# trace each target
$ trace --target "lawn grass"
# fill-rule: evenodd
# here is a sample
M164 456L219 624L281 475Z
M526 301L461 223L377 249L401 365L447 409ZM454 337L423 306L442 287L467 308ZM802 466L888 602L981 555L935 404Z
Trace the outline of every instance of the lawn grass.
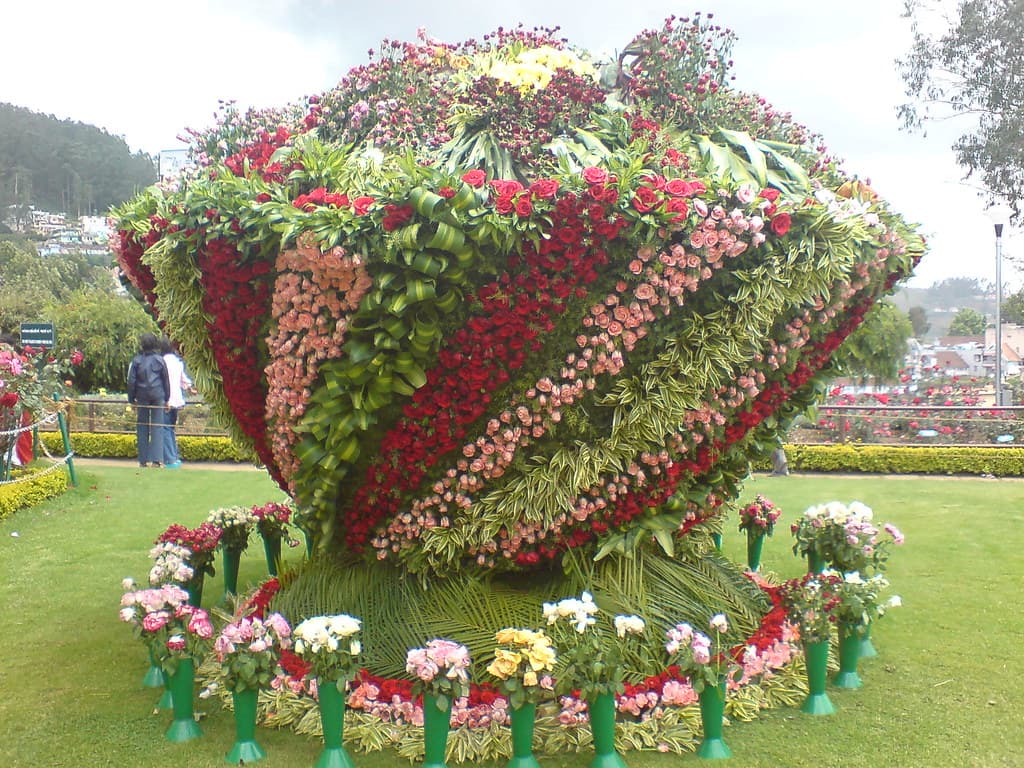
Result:
M727 727L724 735L735 756L731 764L752 768L865 768L876 766L1024 766L1024 728L1020 728L1024 675L1015 659L1021 632L1020 592L1024 562L1024 482L1009 480L818 476L756 477L747 483L745 497L764 492L785 510L778 531L766 544L762 567L788 577L800 573L803 565L791 554L788 522L809 505L835 499L864 501L907 533L907 546L895 551L888 573L905 606L885 618L875 631L880 658L861 662L864 688L854 691L829 690L839 714L815 719L788 708L767 713L761 720ZM61 498L0 521L0 766L89 766L210 768L221 765L234 737L231 716L202 701L204 738L180 746L163 740L170 713L154 714L155 692L140 686L146 667L143 648L116 616L124 575L143 581L150 565L146 553L156 535L172 521L195 525L214 507L277 500L281 492L260 472L186 469L176 473L123 467L80 466L80 485ZM288 732L260 729L257 736L268 752L265 768L314 765L320 742ZM627 753L627 763L634 768L654 768L701 763L695 756ZM256 545L243 558L239 586L255 583L266 575L261 553ZM372 768L405 764L394 753L354 754L356 765ZM541 764L553 768L586 766L589 754L541 757ZM725 552L742 559L744 541L731 522L725 532ZM207 581L204 604L215 602L223 589L219 575ZM285 553L287 559L302 556L295 550Z

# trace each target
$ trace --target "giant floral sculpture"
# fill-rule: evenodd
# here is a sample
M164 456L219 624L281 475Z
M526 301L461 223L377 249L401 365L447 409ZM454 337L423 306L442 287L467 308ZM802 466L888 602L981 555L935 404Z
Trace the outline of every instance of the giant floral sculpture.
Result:
M636 552L673 561L715 523L750 464L815 396L834 351L878 298L908 275L923 252L923 241L867 186L843 175L816 137L761 99L729 88L730 33L697 17L640 34L616 61L600 63L547 30L501 30L477 42L385 42L374 61L351 71L334 89L287 109L241 114L229 104L216 128L190 135L197 171L181 182L150 189L117 211L119 262L181 345L206 400L298 503L324 557L317 568L360 563L457 582L523 571L538 578ZM751 633L768 604L745 592L736 625ZM353 595L335 594L331 611L349 610Z

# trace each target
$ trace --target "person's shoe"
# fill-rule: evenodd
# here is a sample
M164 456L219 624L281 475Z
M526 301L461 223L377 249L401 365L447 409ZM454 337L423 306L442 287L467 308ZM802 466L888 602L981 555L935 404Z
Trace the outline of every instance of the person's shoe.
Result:
M148 466L156 468L161 468L162 465L161 462L153 462Z
M168 463L165 468L170 470L173 469L179 469L181 466L181 461L179 460L174 462Z

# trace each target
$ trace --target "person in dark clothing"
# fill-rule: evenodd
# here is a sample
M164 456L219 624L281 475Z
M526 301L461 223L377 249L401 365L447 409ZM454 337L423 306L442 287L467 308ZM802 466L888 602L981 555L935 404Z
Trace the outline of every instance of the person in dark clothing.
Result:
M170 397L169 375L161 353L159 341L153 333L145 333L140 338L140 352L133 358L128 375L128 400L137 409L137 425L138 459L141 467L151 466L158 467L164 462L163 447L164 413Z

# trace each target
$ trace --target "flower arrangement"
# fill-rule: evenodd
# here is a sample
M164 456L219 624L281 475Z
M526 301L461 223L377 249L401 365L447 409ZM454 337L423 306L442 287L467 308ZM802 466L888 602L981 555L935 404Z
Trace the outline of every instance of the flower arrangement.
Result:
M294 510L293 506L289 503L270 502L262 505L254 505L250 511L256 522L256 528L259 534L266 539L275 538L287 538L290 544L292 540L288 535L290 524Z
M50 349L25 347L20 352L8 344L0 343L0 408L13 409L16 405L38 419L54 406L53 395L64 391L66 381L71 369L83 361L83 354L76 349L66 358L57 358Z
M799 628L801 640L805 643L825 642L830 639L832 626L837 620L836 612L840 602L839 587L843 582L843 577L831 570L820 573L809 573L800 578L786 581L780 588L780 596L790 621Z
M882 593L889 585L888 581L880 572L864 580L859 572L854 571L843 574L837 574L840 578L836 588L838 600L834 613L838 622L857 627L865 627L884 615L889 608L901 606L901 599L896 595L892 595L886 600L882 600Z
M732 673L737 679L743 675L743 668L731 660L725 638L729 630L728 618L723 614L715 614L709 621L710 636L701 632L695 631L689 623L678 624L666 632L667 641L665 648L673 663L677 665L681 673L687 676L694 691L698 696L705 687L716 687Z
M763 535L772 536L775 524L779 518L782 510L762 494L758 494L754 501L741 508L739 514L739 531L747 531L749 535Z
M193 576L214 575L214 555L222 534L221 529L208 522L204 522L194 529L189 529L180 524L171 524L156 540L156 545L167 543L182 547L188 550L190 554L188 564L193 570Z
M213 650L225 673L225 684L230 691L257 690L268 688L275 677L281 650L291 648L291 629L285 618L276 612L263 619L255 617L240 618L226 625L214 641Z
M527 703L537 703L545 692L554 691L554 681L550 673L554 670L557 656L550 637L540 630L505 628L496 633L495 640L499 644L495 651L495 657L485 670L498 680L498 689L506 695L510 708L518 708Z
M440 710L447 710L451 701L469 696L469 669L471 661L468 649L463 645L447 639L432 639L425 647L408 650L405 670L414 676L412 691L413 696L424 694L434 698Z
M121 600L120 619L134 626L137 636L146 642L154 659L168 675L173 675L182 658L201 659L208 652L213 635L213 625L206 611L188 604L189 593L177 585L167 584L157 588L135 590L133 581L127 580L122 584L126 591Z
M250 535L257 523L257 519L249 508L238 506L214 509L208 514L207 522L221 530L220 545L222 549L240 552L246 549Z
M361 643L359 636L362 621L345 614L313 617L305 620L292 629L293 649L295 654L309 666L308 675L316 678L319 685L336 682L339 692L344 692L346 685L358 671L357 658L361 652Z
M600 695L621 693L624 688L625 654L631 644L636 644L645 631L645 622L641 617L630 615L618 615L611 618L600 612L590 593L584 591L579 598L567 598L555 603L544 603L543 615L554 635L556 647L565 663L564 670L557 683L556 690L567 693L579 688L581 698L589 700Z
M193 579L194 571L190 564L192 553L188 548L169 542L157 543L150 551L149 555L154 563L149 574L149 582L153 587L168 583L185 584Z
M901 531L890 523L884 524L881 530L873 523L873 509L856 500L847 505L837 501L810 507L790 526L795 540L793 552L804 557L814 554L840 572L857 571L861 573L884 571L891 545L902 545L905 539Z

